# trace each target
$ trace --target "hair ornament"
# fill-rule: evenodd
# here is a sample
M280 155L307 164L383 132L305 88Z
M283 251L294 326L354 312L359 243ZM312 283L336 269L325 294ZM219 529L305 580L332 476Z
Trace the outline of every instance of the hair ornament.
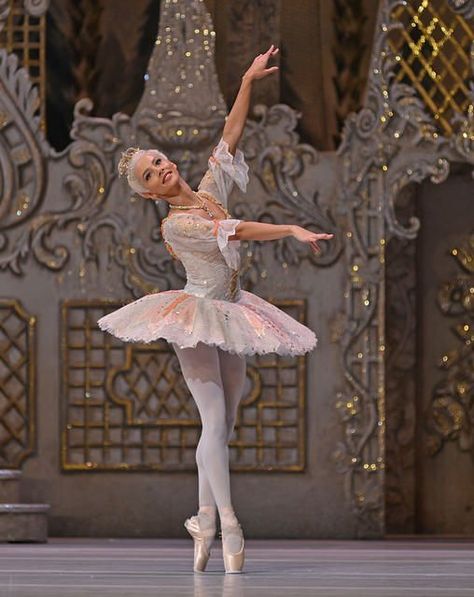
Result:
M120 160L118 164L118 169L120 177L127 176L129 173L131 160L135 156L137 152L142 151L137 147L130 147L124 152L122 152Z

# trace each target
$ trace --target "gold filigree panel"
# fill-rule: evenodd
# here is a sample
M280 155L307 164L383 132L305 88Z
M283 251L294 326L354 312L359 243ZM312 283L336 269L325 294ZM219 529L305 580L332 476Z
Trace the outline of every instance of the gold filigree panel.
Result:
M460 245L451 249L451 254L463 270L463 274L442 284L438 292L438 304L445 317L454 318L452 330L457 340L457 345L441 356L437 366L446 373L434 389L427 422L428 436L426 447L428 453L433 456L440 451L446 441L455 441L461 451L474 451L474 289L474 232L472 232L466 241Z
M0 299L0 468L18 468L25 459L33 452L35 439L35 318L27 314L19 302L12 299Z
M37 16L31 15L25 7L25 0L8 0L8 12L3 29L0 26L0 48L5 48L8 53L14 53L18 57L20 65L28 71L31 82L37 86L39 98L38 111L43 129L45 125L46 61L46 17L44 13ZM36 1L38 14L43 10L44 1Z
M450 135L453 130L453 118L456 113L466 114L470 103L469 92L469 80L471 76L470 55L470 48L474 38L474 29L468 21L450 9L446 0L408 0L404 4L396 7L393 13L393 20L401 25L393 30L389 37L389 46L395 54L398 64L394 70L396 80L412 86L417 92L445 135Z
M95 321L121 305L103 301L93 302L70 300L63 303L62 316L63 427L62 438L62 469L70 470L195 470L195 450L200 436L201 426L198 411L181 373L178 360L171 346L164 339L151 344L125 343L99 329ZM304 411L305 397L305 357L280 357L276 355L256 355L247 359L247 390L240 407L234 432L229 448L232 471L300 471L304 469L305 429ZM273 302L296 319L304 323L305 303L297 300Z

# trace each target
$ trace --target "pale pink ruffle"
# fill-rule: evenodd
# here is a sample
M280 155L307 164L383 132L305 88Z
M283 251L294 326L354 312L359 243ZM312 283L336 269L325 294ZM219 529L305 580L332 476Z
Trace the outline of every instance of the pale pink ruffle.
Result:
M235 235L237 226L242 220L228 218L226 219L216 220L213 233L217 239L218 246L228 266L232 269L238 269L240 262L240 240L229 240L230 236Z
M221 138L208 161L209 167L212 173L221 197L227 197L230 191L233 182L236 183L242 192L246 192L249 179L248 173L249 169L243 153L240 149L236 149L234 157L230 152L228 143Z
M182 347L194 347L199 342L219 347L229 352L248 355L257 354L276 353L283 356L294 356L303 354L315 348L318 341L313 331L270 303L248 291L241 290L241 298L236 302L198 297L180 290L170 290L147 295L122 307L98 320L99 327L124 341L147 343L163 338Z

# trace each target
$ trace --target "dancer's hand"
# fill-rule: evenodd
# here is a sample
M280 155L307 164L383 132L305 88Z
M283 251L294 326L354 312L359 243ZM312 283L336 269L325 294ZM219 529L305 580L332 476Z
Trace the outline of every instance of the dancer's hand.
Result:
M328 240L335 235L331 233L315 233L295 224L292 228L292 234L296 239L300 241L309 243L314 253L320 253L321 249L318 244L317 240Z
M279 70L279 67L275 66L266 68L269 58L274 55L278 53L279 48L275 48L273 43L268 50L264 53L257 56L249 68L243 76L243 78L253 80L260 79L270 74Z

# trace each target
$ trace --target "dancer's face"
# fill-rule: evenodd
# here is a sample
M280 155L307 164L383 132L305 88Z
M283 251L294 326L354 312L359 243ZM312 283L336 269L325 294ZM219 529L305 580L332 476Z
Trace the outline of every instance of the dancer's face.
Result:
M165 157L162 153L153 151L146 151L136 162L134 173L138 181L143 187L147 189L147 193L140 193L144 197L154 199L163 197L172 196L178 193L180 176L176 164Z

